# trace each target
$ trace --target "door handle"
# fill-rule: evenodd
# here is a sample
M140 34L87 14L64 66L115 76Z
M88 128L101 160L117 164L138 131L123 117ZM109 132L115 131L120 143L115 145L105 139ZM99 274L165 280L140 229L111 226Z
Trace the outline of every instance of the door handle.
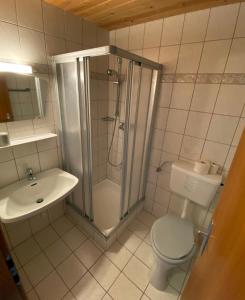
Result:
M211 233L207 232L200 230L199 230L196 232L200 235L201 235L205 237L209 237L209 234Z

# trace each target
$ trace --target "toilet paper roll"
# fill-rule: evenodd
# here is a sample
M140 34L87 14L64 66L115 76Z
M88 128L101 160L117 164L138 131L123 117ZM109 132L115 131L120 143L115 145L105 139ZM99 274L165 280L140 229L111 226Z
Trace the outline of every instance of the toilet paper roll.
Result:
M8 133L6 132L0 132L0 147L3 147L9 145L9 140Z
M219 169L219 165L215 163L211 163L211 164L210 168L209 173L214 175L217 174L217 173Z
M194 164L194 172L201 174L203 174L204 175L209 173L210 165L210 163L206 161L196 161Z

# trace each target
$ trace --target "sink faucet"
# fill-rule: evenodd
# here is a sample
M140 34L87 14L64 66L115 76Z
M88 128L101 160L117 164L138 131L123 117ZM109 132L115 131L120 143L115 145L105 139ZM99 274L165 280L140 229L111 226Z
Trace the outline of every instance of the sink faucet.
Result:
M33 173L33 169L31 168L27 168L26 171L28 180L31 181L36 180L36 178Z

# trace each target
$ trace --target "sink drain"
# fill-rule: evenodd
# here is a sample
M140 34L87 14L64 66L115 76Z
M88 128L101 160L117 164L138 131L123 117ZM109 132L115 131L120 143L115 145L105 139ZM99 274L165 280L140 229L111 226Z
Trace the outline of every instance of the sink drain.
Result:
M42 198L40 198L36 200L36 203L41 203L45 200Z

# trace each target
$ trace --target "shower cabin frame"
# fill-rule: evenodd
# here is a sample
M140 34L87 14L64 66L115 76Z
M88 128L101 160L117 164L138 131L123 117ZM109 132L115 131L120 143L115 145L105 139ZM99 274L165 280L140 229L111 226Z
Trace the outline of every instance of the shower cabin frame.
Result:
M120 216L121 221L127 214L132 207L129 207L129 198L128 203L125 208L125 190L127 170L128 148L129 121L131 100L133 70L135 64L142 67L141 72L143 67L147 68L152 70L148 110L146 130L144 142L145 149L142 160L141 175L144 174L142 184L143 195L145 195L146 183L146 171L148 167L150 154L150 149L153 127L153 117L155 113L156 105L154 105L157 99L158 95L162 65L119 48L114 46L107 46L78 51L54 56L52 60L53 70L56 75L56 92L58 98L62 98L63 93L58 86L59 77L62 72L58 72L57 64L69 63L72 62L76 63L78 76L77 85L77 94L79 102L77 106L81 115L80 122L81 133L79 143L81 143L82 153L82 173L80 179L83 185L82 198L83 208L80 210L74 207L80 213L84 216L88 217L90 221L93 221L93 204L92 191L93 187L92 178L92 143L91 126L90 95L89 62L90 58L112 54L129 60L128 78L126 90L126 104L125 123L123 151L123 166L121 183ZM60 110L59 135L61 144L63 165L66 170L72 172L66 160L66 152L62 124L65 117L61 108ZM134 153L135 139L135 131L132 151ZM64 99L60 99L59 104L61 106ZM132 176L132 167L130 171L130 176ZM142 78L140 76L140 86ZM137 202L143 199L137 199ZM139 102L139 94L137 100Z

